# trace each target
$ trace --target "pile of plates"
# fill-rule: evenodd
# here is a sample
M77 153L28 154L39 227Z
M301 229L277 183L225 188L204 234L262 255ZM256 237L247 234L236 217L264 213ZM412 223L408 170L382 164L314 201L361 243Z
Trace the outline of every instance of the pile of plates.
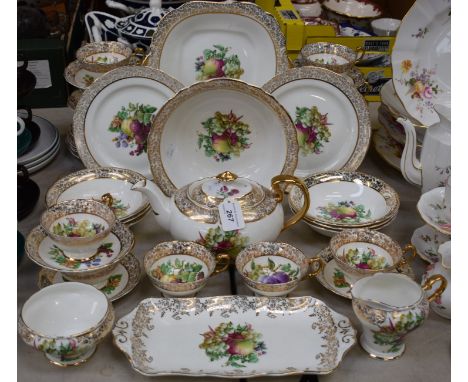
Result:
M25 166L30 174L38 171L50 163L57 155L60 149L60 140L57 128L48 121L47 120L37 116L33 116L32 121L36 123L39 127L41 132L38 139L26 153L19 157L16 164Z
M303 179L309 191L310 197L310 207L303 220L316 231L330 237L344 229L357 228L363 228L379 230L390 224L396 217L400 204L399 197L395 190L383 181L370 175L356 172L336 171L312 174ZM302 194L298 188L294 186L289 195L289 205L294 213L302 207Z

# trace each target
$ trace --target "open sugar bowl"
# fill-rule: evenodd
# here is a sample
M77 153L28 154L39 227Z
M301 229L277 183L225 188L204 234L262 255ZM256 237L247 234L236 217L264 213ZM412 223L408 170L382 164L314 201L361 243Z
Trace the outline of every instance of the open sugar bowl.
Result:
M81 199L77 199L56 204L45 211L42 215L40 220L40 224L52 241L59 246L63 251L65 256L74 261L80 261L85 262L93 259L98 253L98 249L103 241L108 237L116 222L116 217L111 208L97 201Z
M60 366L67 366L78 365L86 361L93 355L99 342L111 331L114 323L114 312L111 304L103 293L91 286L80 283L71 282L69 283L61 283L49 286L32 295L23 305L18 322L18 331L21 337L26 344L44 353L47 359L53 364Z
M373 230L363 229L351 229L344 230L334 236L330 242L330 248L334 258L340 268L344 271L352 275L361 276L367 276L379 272L391 272L408 261L403 256L406 251L410 251L413 259L416 255L416 250L414 246L410 244L406 245L403 250L398 243L385 234Z
M240 252L236 259L236 266L237 270L242 277L246 285L250 289L257 295L270 297L285 296L294 290L298 285L300 281L306 277L312 277L320 272L322 264L319 258L307 258L300 250L286 243L260 242L248 246ZM309 272L309 267L316 263L315 271Z
M114 41L105 42L104 40L100 42L88 43L77 50L76 55L78 61L81 67L89 71L103 73L124 65L128 65L128 63L132 54L132 50L128 45Z
M308 66L316 66L325 68L333 71L337 73L343 73L349 70L362 58L364 51L361 47L356 50L343 45L324 42L316 42L318 43L307 44L301 49L302 64Z
M201 245L193 242L172 241L160 243L145 254L144 263L145 270L153 285L162 293L164 297L192 297L204 287L210 277L224 271L228 268L230 259L229 255L225 254L220 254L213 256L211 252Z

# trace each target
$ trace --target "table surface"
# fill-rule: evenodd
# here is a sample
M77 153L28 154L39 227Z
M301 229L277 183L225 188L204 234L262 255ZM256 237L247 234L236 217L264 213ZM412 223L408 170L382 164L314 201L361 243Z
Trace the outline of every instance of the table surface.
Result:
M331 375L319 376L319 382L374 382L378 380L412 381L450 381L450 321L440 317L431 311L423 326L410 333L405 339L406 351L400 359L389 361L373 360L357 343L347 354L340 365ZM143 376L134 371L124 355L112 343L110 334L100 345L94 356L82 366L71 368L60 368L49 364L41 353L28 346L18 337L17 355L18 381L52 382L65 380L69 382L90 381L149 381L150 377ZM406 183L401 174L390 166L371 149L359 170L379 177L396 189L400 193L401 204L397 219L389 226L381 230L403 245L409 242L413 231L424 224L415 209L421 190ZM52 163L31 177L40 186L41 192L40 198L32 213L18 224L18 230L25 236L38 224L40 215L45 208L45 192L57 179L84 167L67 149L64 138L71 127L72 110L67 108L54 109L36 109L33 113L49 120L59 129L62 143L59 155ZM316 297L338 312L348 317L360 334L360 325L352 310L350 301L332 293L314 279L301 282L296 290L290 294L291 297L308 295ZM327 246L329 238L320 235L301 222L281 234L277 240L293 244L310 258ZM156 244L172 238L154 220L152 214L147 214L143 220L132 227L136 240L134 252L141 264L145 253ZM25 256L18 269L17 279L18 299L18 311L27 299L38 290L37 282L40 268ZM114 303L117 318L127 315L143 298L161 296L144 275L141 281L131 293ZM230 295L229 274L225 272L209 281L198 297ZM426 265L418 256L413 263L413 269L419 282ZM268 377L255 378L256 381L299 381L299 376L285 377ZM237 277L238 295L248 295L252 294ZM158 381L184 381L189 378L176 377L158 377ZM374 122L378 104L370 104L371 115ZM215 378L202 378L208 382Z

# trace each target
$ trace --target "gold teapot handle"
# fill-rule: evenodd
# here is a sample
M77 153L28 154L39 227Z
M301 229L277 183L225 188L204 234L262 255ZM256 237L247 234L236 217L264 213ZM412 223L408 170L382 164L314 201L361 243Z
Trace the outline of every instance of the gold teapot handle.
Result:
M361 61L366 52L366 50L362 47L358 47L356 50L356 56L355 65Z
M313 278L313 277L318 275L322 270L324 266L324 264L323 260L319 257L314 257L316 258L312 258L308 259L309 266L313 266L314 263L317 263L316 269L307 274L308 279L309 278Z
M301 209L292 217L286 221L281 231L283 231L296 223L303 218L306 214L309 208L310 204L310 198L307 186L305 184L302 180L294 176L290 175L278 175L273 177L271 183L273 192L277 195L275 198L278 203L282 203L284 196L284 192L280 186L281 183L284 183L294 185L300 188L303 194L304 198L304 203Z
M213 276L222 272L226 271L229 266L230 262L230 256L227 254L217 254L215 257L216 265L215 269L211 275L212 276Z
M403 256L404 256L405 253L410 252L410 256L407 261L404 257L402 257L402 258L399 263L400 264L402 265L407 264L413 260L416 257L417 253L415 246L411 244L407 244L403 249Z
M422 289L425 291L431 289L434 284L439 281L441 283L437 290L430 296L427 298L429 302L431 302L440 296L445 290L447 286L447 280L443 276L439 274L435 274L428 278L426 280L422 286Z

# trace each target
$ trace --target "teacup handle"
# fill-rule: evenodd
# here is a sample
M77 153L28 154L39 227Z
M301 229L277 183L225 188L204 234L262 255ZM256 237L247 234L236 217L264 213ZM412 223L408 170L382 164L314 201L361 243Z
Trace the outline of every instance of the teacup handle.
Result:
M430 302L431 302L440 296L445 290L447 286L447 281L444 276L443 276L439 274L435 274L428 278L426 280L422 286L422 289L425 291L431 289L434 284L439 281L441 283L437 290L430 296L426 298Z
M401 259L399 264L404 265L402 264L407 264L411 261L416 257L417 253L415 246L411 244L407 244L403 249L403 256L404 256L405 253L410 252L410 256L407 261L404 257Z
M366 52L364 48L362 47L358 47L356 50L356 59L354 63L355 64L359 63L360 59L361 60L365 53Z
M324 264L323 260L319 257L314 257L316 258L312 258L308 259L309 267L313 266L314 263L317 263L318 265L314 271L308 273L307 276L309 278L313 278L313 277L318 275L322 270L324 266Z
M302 180L294 176L290 175L278 175L273 177L271 183L273 192L277 195L275 198L278 203L282 203L284 196L284 192L280 185L282 183L291 184L299 187L304 197L304 202L302 208L298 212L285 222L283 227L281 231L283 231L296 223L302 219L306 214L309 208L310 204L310 198L307 186L305 184Z
M216 265L215 269L211 275L212 276L213 276L222 272L226 271L229 266L230 262L230 256L227 254L217 254L215 257ZM223 263L224 261L224 264L220 264L218 263Z

